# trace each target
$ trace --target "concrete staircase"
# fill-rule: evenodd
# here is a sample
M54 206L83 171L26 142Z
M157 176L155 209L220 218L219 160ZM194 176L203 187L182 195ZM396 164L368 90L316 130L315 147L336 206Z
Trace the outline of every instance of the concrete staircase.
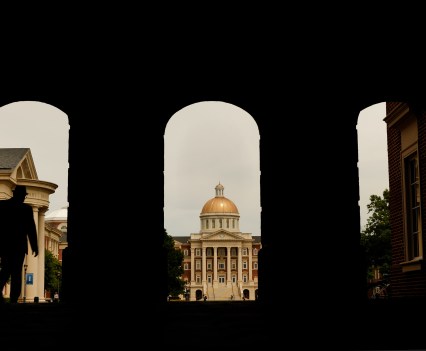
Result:
M228 286L226 285L222 285L216 288L215 288L211 285L207 287L207 292L208 300L213 301L229 301L231 300L231 296L233 296L233 300L241 300L242 298L239 292L239 291L238 287L234 284L232 284Z

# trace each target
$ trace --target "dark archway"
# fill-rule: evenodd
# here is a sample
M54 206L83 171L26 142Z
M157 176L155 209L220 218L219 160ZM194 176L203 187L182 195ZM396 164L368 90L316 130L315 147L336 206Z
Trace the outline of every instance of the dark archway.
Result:
M250 293L248 289L244 289L243 292L243 299L245 300L249 300L250 298Z
M87 306L88 320L99 322L103 335L108 334L122 340L140 340L140 331L125 317L122 302L137 298L140 303L132 306L132 312L142 316L151 322L146 334L149 338L154 330L163 330L162 307L166 300L164 287L165 265L162 259L161 236L163 229L163 133L170 115L188 105L200 101L225 101L240 107L253 116L259 126L261 162L262 249L259 253L259 301L267 312L271 304L274 316L284 316L293 322L286 331L287 340L296 339L300 325L325 347L340 342L325 337L324 330L332 331L346 340L354 340L354 335L359 336L358 307L362 303L360 287L359 247L357 242L359 225L356 122L360 110L381 101L407 101L423 109L421 97L399 91L386 92L375 85L374 92L365 90L353 92L354 81L328 83L332 88L325 90L323 84L311 82L309 91L296 89L284 92L269 84L249 84L245 82L216 85L205 76L203 80L186 78L187 89L182 89L171 76L161 83L161 89L155 89L157 80L140 79L143 93L136 91L123 81L100 84L97 79L87 81L76 90L68 79L41 87L21 81L0 96L0 105L21 100L43 101L57 107L68 115L70 124L68 237L69 251L63 262L68 261L68 271L64 271L64 287L67 279L67 300ZM259 336L269 335L271 340L282 340L283 325L266 323L256 330ZM94 296L83 296L73 288L83 285L93 287L95 281L103 286ZM286 287L276 304L276 279L285 279ZM350 295L337 296L328 292L338 282ZM93 236L93 217L100 230ZM69 330L72 339L83 330ZM233 331L245 332L236 321ZM293 312L287 308L289 303L299 306ZM193 337L201 340L207 335L201 332ZM92 333L89 338L100 338L100 333ZM137 282L143 287L135 291ZM379 342L372 338L369 344ZM139 219L136 223L128 219Z
M196 290L196 300L198 301L202 299L203 297L203 295L202 290Z

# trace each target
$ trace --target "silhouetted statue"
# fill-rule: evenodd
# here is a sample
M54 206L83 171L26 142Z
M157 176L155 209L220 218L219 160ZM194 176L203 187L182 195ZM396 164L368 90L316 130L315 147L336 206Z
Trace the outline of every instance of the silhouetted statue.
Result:
M13 197L7 200L0 201L0 256L1 260L0 281L0 302L4 302L3 293L3 289L10 277L11 279L10 302L16 304L21 293L22 281L22 269L25 257L28 253L28 238L34 257L38 257L38 251L37 234L32 207L24 202L25 198L27 194L25 186L17 185L13 191Z

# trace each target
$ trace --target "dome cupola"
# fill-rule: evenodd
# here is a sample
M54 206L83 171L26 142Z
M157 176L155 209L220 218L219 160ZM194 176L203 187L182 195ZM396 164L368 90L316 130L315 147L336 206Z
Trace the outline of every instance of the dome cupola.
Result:
M216 196L206 202L202 209L201 214L224 213L232 213L239 214L238 210L235 204L230 200L224 196L224 186L219 183L215 188Z
M234 202L224 196L224 187L220 182L215 188L215 197L208 200L204 205L201 211L200 217L201 223L201 232L213 232L219 229L224 229L228 231L239 232L239 214L238 209Z

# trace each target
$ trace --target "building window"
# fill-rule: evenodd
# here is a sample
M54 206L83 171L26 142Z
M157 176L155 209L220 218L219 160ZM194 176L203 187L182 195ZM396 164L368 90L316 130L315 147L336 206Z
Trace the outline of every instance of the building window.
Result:
M258 252L256 248L254 248L253 251L253 255L256 256Z
M236 275L232 275L232 283L236 283L237 280Z
M222 219L219 219L219 227L222 228Z
M248 279L246 274L244 274L243 277L243 282L246 283L248 282Z
M218 250L218 254L219 256L224 257L226 253L224 248L219 248Z
M209 222L210 221L206 220L206 229L209 229Z
M257 270L258 268L258 263L257 262L253 262L253 269Z
M237 249L235 248L231 248L231 256L237 256Z
M184 270L189 270L189 264L188 263L184 263Z
M202 261L198 260L196 262L196 270L200 270L201 268L201 262Z
M188 256L188 252L189 253L188 249L184 249L184 256Z
M225 263L223 262L218 262L218 269L223 270L225 269Z
M242 263L242 267L243 269L247 269L247 261L243 261Z
M201 249L197 248L196 251L196 256L201 256Z
M212 219L212 228L215 228L215 219Z
M212 269L212 265L211 261L208 261L207 264L207 269L210 270Z
M231 265L232 270L235 270L236 268L236 261L234 260L232 260Z
M233 219L232 222L232 228L235 228L235 219Z
M196 283L199 283L197 284L201 283L201 276L200 275L196 275Z
M226 220L227 224L227 228L229 228L229 219Z
M404 159L405 182L406 220L406 234L407 256L408 260L411 260L421 255L420 252L421 225L420 206L420 189L418 169L418 165L417 152Z
M243 256L247 256L247 248L243 248L242 250L242 254Z
M213 256L213 249L211 248L207 248L206 251L206 255L209 256Z
M209 275L207 277L208 284L209 282L211 285L212 281L212 277L213 276Z
M223 275L219 275L218 279L219 277L219 283L225 283L225 276Z

